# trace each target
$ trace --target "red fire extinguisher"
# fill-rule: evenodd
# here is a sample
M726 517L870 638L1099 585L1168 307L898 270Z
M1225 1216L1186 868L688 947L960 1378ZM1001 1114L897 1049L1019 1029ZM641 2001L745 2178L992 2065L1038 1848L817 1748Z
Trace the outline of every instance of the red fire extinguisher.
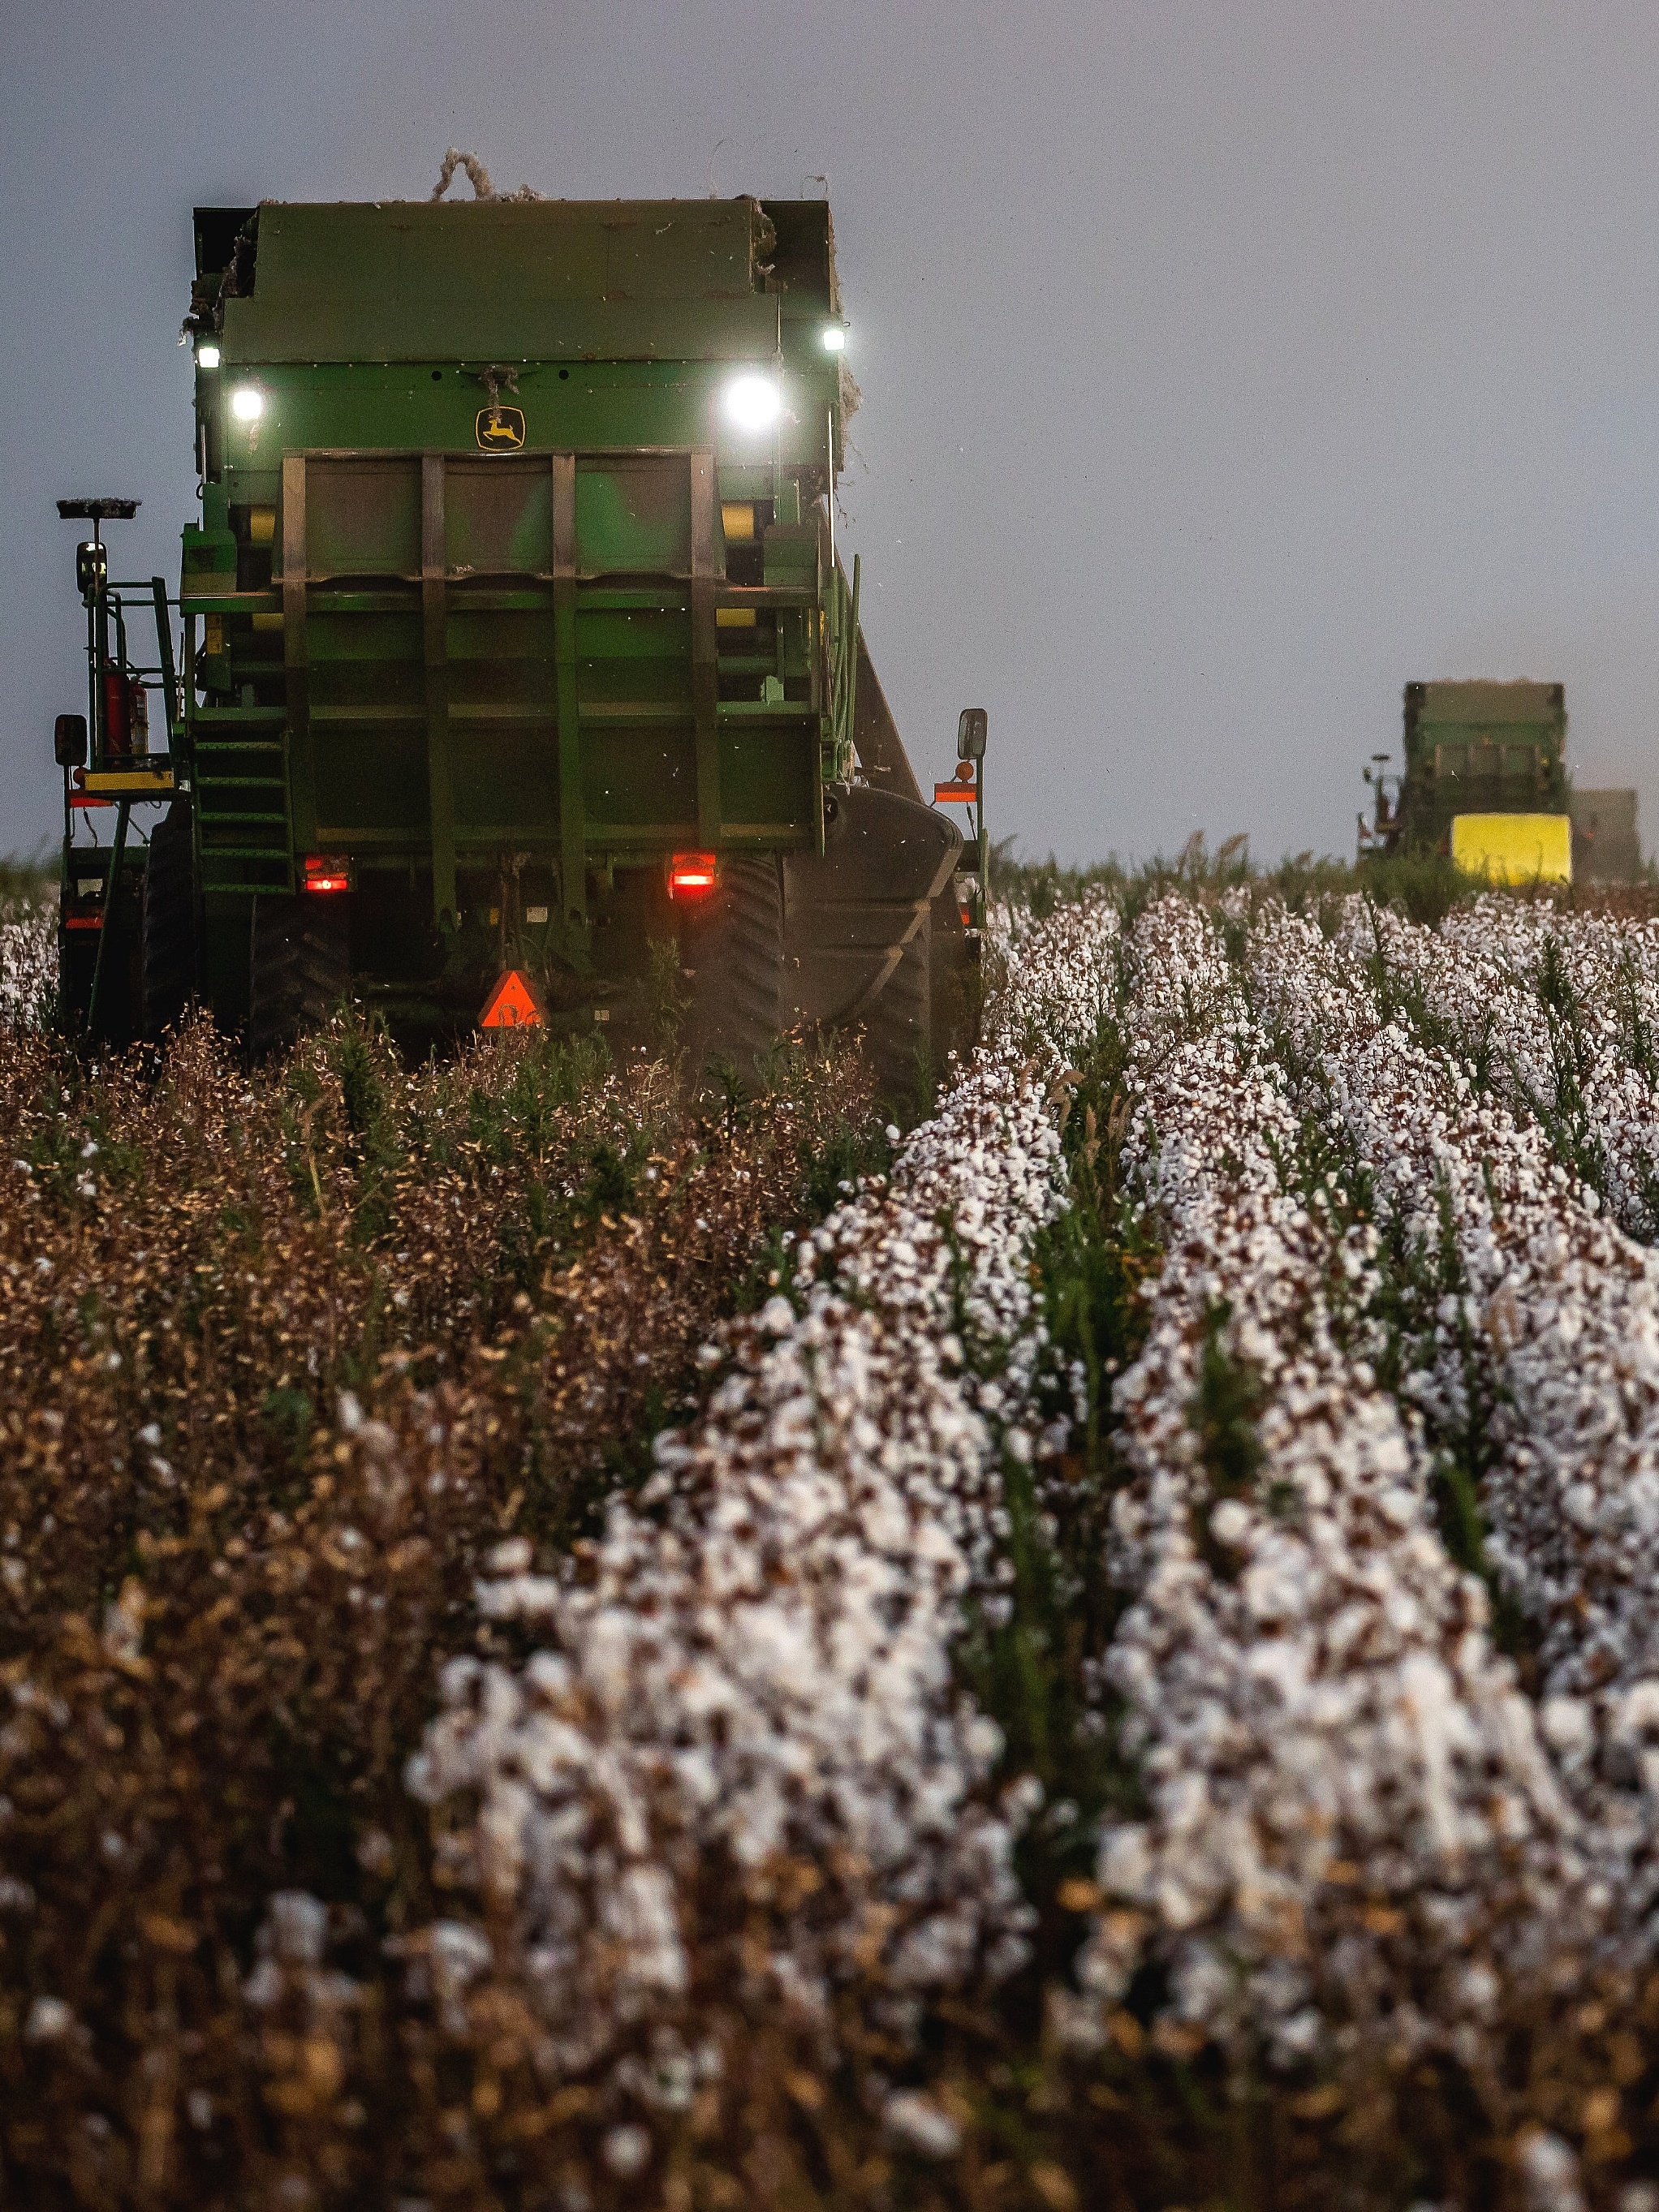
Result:
M136 750L148 751L148 696L141 680L116 669L106 668L103 674L104 748L107 761L129 760Z

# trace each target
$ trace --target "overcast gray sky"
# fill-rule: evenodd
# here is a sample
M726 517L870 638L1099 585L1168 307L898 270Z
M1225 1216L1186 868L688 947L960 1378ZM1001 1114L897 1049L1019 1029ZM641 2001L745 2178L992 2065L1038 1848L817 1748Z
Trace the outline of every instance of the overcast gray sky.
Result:
M1565 681L1580 782L1638 785L1645 838L1659 836L1659 10L1651 6L1139 0L1132 4L939 5L933 0L119 0L3 1L0 56L0 848L32 845L59 819L50 719L80 699L72 538L50 502L76 489L141 495L121 562L175 575L178 526L194 512L187 358L174 343L188 293L193 203L426 195L449 143L477 149L500 185L560 196L794 195L828 175L863 405L845 495L873 653L921 773L948 768L958 705L990 708L993 829L1070 859L1174 848L1194 830L1249 832L1256 852L1351 849L1363 758L1398 743L1401 685L1410 678L1528 675Z

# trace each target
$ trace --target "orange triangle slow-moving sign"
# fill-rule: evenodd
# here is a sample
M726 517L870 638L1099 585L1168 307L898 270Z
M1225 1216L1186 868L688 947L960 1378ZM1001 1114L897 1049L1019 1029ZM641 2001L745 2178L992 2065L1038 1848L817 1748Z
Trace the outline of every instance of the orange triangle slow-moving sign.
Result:
M516 969L505 970L494 987L481 1018L481 1026L487 1028L544 1024L545 1014L533 985Z

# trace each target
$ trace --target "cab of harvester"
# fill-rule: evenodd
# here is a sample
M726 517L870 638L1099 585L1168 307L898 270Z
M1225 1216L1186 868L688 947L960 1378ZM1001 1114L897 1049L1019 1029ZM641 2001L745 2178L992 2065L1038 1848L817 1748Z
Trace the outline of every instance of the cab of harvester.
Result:
M672 982L699 1049L744 1060L798 1023L857 1024L892 1072L965 1036L979 916L978 848L921 797L859 628L860 568L837 557L834 497L853 386L828 208L823 202L580 203L489 198L198 210L188 337L194 352L201 520L185 528L179 592L144 585L161 643L156 672L131 665L133 587L90 580L88 758L66 762L65 933L111 940L65 966L65 1000L105 1029L158 1028L196 994L260 1050L287 1040L349 992L415 1035L466 1030L508 1003L558 1027L638 1026ZM112 807L100 890L81 896L75 858ZM166 693L143 733L118 703L147 699ZM129 823L166 805L144 847ZM160 672L177 621L179 673Z

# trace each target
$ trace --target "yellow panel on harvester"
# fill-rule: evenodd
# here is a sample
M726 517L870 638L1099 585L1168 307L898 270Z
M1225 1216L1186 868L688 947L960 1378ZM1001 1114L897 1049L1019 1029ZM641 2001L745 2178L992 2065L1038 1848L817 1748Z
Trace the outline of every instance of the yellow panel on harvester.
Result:
M1485 876L1494 882L1571 881L1571 817L1565 814L1492 813L1456 816L1451 823L1451 855L1455 865L1470 874Z

